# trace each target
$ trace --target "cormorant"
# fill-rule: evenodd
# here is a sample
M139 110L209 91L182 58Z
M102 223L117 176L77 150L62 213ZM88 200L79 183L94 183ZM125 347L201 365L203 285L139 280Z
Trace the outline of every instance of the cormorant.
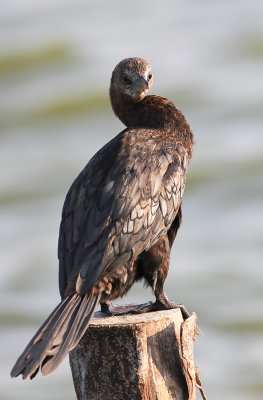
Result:
M193 133L185 117L172 102L162 97L151 95L145 96L152 84L153 80L151 67L145 60L138 58L128 58L121 61L115 68L112 74L110 86L110 97L113 110L116 115L127 127L95 154L72 184L66 197L62 213L58 246L59 268L59 286L62 300L34 336L12 369L11 376L15 377L21 374L24 379L28 377L33 378L41 367L42 375L48 375L56 369L68 352L75 347L85 332L99 302L103 312L114 313L114 307L110 304L111 300L124 295L130 289L134 282L143 278L152 288L156 298L155 302L140 306L135 312L141 312L181 307L185 318L187 314L184 308L169 301L163 289L169 266L170 251L182 219L181 204L184 189L188 164L192 155Z

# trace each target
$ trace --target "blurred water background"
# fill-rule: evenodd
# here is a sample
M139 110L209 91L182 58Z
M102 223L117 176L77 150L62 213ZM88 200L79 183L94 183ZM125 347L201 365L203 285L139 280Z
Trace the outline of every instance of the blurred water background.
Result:
M146 58L152 65L155 80L152 92L170 98L187 116L194 130L196 139L195 151L189 171L183 206L184 222L175 244L166 289L171 299L185 304L188 309L198 314L198 323L202 333L196 343L196 359L208 399L254 400L263 398L263 270L262 266L263 244L262 202L263 180L263 2L259 0L220 1L196 0L141 1L21 0L2 0L0 15L0 119L1 139L0 154L1 256L0 279L0 374L1 400L75 399L68 361L47 379L39 375L34 381L10 380L9 373L12 365L40 324L58 302L56 247L62 204L70 184L96 150L124 128L112 114L108 97L108 89L111 72L117 62L126 57L135 56ZM150 292L138 284L122 302L144 302L152 296Z

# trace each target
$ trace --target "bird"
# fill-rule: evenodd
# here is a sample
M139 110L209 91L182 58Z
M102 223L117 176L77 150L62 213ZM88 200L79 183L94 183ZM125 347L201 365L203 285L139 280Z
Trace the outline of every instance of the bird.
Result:
M12 377L34 378L40 369L44 376L51 374L63 360L68 352L76 346L86 331L98 305L102 306L101 311L109 315L116 315L117 307L112 305L111 301L126 294L135 281L142 280L151 287L155 296L155 302L149 302L139 306L132 312L139 313L180 307L185 319L189 316L184 306L170 302L164 290L164 283L168 273L171 249L182 220L182 198L185 186L187 168L193 152L194 136L190 125L180 110L169 100L160 96L147 94L153 83L152 68L146 60L136 57L124 58L117 64L112 73L109 92L112 108L115 114L125 126L123 130L100 149L91 159L73 182L66 196L62 212L58 244L59 272L59 286L61 301L38 330L16 362L11 372Z

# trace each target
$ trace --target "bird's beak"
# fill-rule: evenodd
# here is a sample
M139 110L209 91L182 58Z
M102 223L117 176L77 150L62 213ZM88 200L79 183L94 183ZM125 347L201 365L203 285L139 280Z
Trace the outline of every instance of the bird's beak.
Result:
M145 78L141 76L136 82L136 91L139 92L143 92L144 94L149 91L150 88L149 83Z

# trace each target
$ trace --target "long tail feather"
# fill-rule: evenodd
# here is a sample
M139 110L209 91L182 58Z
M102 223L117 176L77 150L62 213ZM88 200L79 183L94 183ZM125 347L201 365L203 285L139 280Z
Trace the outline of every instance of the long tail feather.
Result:
M80 296L76 295L68 297L59 304L50 315L37 332L18 359L11 372L11 376L15 377L21 374L25 380L29 375L31 379L36 375L40 367L43 375L48 375L54 371L66 356L67 352L75 347L85 332L99 302L100 298L100 294L92 297L86 296Z

